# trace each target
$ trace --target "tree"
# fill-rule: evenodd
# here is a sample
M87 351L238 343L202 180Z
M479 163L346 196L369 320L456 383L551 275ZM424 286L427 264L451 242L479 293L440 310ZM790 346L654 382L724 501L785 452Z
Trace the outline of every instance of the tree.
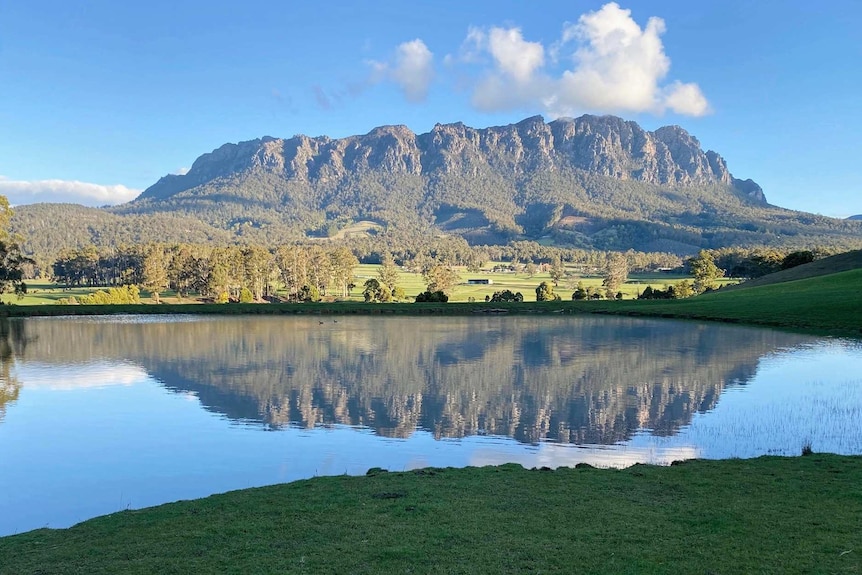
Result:
M605 277L602 284L606 289L611 298L627 280L628 272L628 262L624 254L617 252L611 252L607 258L605 266Z
M254 295L253 295L252 291L246 287L242 287L240 291L239 299L240 303L251 303L255 301Z
M804 264L813 262L815 259L814 253L810 251L805 250L803 251L796 251L791 253L784 257L781 264L781 270L788 269Z
M528 278L532 278L537 272L537 267L531 260L524 266L524 271Z
M332 287L339 290L341 297L346 297L350 294L348 286L353 283L354 276L353 273L354 268L359 264L358 260L350 249L342 246L335 249L329 254L330 262L330 274Z
M271 253L266 249L260 246L253 245L242 248L243 272L243 279L244 287L248 288L252 295L252 299L258 301L262 300L264 295L268 295L270 283L270 278L273 268L273 258ZM242 289L239 300L242 301Z
M388 286L374 278L371 278L365 281L363 294L365 302L388 302L392 300L392 294Z
M566 274L566 270L561 258L559 256L555 256L552 261L550 272L550 277L553 282L555 287L557 287L561 281L565 278Z
M572 300L584 300L588 299L588 294L583 284L583 282L579 281L572 295Z
M398 269L390 253L386 253L381 260L381 266L378 272L378 278L381 283L389 287L390 290L394 290L396 286L399 276Z
M418 303L444 303L448 302L448 296L442 291L431 291L429 290L424 292L417 295L415 301Z
M689 264L694 280L693 289L696 294L700 294L708 289L715 287L715 280L724 275L724 271L718 268L711 253L705 250L700 250L698 256L689 260Z
M321 298L319 291L315 285L306 284L300 288L298 296L300 301L307 302L319 302Z
M148 248L143 263L143 287L149 291L156 303L160 303L160 293L164 291L168 286L168 267L164 247L155 243Z
M392 298L396 301L403 301L407 299L407 295L404 289L400 286L396 286L392 291Z
M432 292L440 291L448 294L454 285L458 282L459 278L458 274L448 266L437 264L432 267L423 275L427 283L427 291Z
M23 255L20 248L18 239L9 234L8 227L12 214L8 199L4 196L0 196L0 295L7 292L13 292L19 299L27 292L27 287L23 279L23 267L28 264L32 264L33 260Z
M543 281L539 285L536 289L536 301L540 302L545 301L553 301L557 299L553 291L553 287L550 283Z
M669 287L669 294L675 299L682 299L690 297L695 294L694 286L689 280L682 280L673 284L672 291Z
M27 291L27 287L23 279L23 265L33 262L30 258L23 256L17 243L8 239L6 240L0 240L0 294L8 292L12 292L20 299Z
M318 297L327 293L327 288L331 282L332 274L332 262L329 256L323 248L315 244L308 249L308 276L309 284L315 287L318 293Z
M491 302L523 302L523 296L520 292L514 293L510 290L507 289L499 292L495 292L490 299Z
M279 270L282 282L288 294L288 300L299 300L298 294L301 286L308 283L308 254L301 246L281 246L276 249L275 258L276 264Z

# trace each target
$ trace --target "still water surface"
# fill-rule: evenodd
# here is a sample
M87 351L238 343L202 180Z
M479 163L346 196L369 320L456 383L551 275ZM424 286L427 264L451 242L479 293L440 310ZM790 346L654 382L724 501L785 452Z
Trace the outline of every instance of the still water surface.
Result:
M0 536L46 526L64 527L97 515L237 489L330 474L361 474L371 467L403 470L426 466L462 466L517 462L529 467L571 465L625 466L638 462L665 463L684 458L752 457L764 454L796 455L809 442L816 451L862 454L862 344L759 329L685 322L599 317L555 318L291 318L269 317L129 316L8 320L0 324Z

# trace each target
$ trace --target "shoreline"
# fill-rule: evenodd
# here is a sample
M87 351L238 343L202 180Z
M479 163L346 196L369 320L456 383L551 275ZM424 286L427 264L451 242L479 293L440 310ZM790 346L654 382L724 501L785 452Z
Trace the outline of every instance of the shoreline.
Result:
M664 466L636 465L621 470L590 467L525 469L513 464L494 467L428 468L396 473L373 468L364 476L327 476L105 515L62 530L42 529L0 538L0 573L151 573L155 572L240 573L307 572L311 573L478 572L704 573L763 572L775 573L856 572L862 565L857 528L862 517L862 457L816 454L798 457L767 456L745 460L691 460Z
M805 317L778 317L774 314L754 317L702 308L696 298L681 300L660 301L650 300L568 302L444 303L370 303L352 302L306 303L154 304L60 305L21 305L7 304L0 306L0 318L11 318L110 315L235 315L420 316L438 315L471 317L484 316L545 315L565 316L578 315L604 315L650 319L667 319L725 323L837 337L862 338L862 325L848 326L836 321L807 321Z

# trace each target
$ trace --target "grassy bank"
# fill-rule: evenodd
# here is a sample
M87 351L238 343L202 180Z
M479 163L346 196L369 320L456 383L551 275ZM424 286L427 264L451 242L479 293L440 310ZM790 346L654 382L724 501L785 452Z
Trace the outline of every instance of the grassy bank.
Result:
M565 314L598 313L733 322L853 337L862 337L862 268L851 271L743 289L723 290L683 300L655 301L632 300L616 301L590 301L530 302L499 304L475 303L421 304L369 304L353 301L315 304L208 304L115 305L33 305L23 306L9 305L0 307L0 314L12 317L147 313L243 314L438 315L511 314Z
M705 320L726 321L855 337L862 337L862 268L839 273L742 289L722 290L683 300L661 301L608 302L595 306L594 311Z
M231 493L97 518L66 530L40 530L0 539L0 574L44 573L528 573L859 573L862 569L859 527L862 523L862 458L814 454L806 457L716 461L692 461L670 467L636 466L623 470L574 469L528 470L515 466L382 473L361 477L327 477Z

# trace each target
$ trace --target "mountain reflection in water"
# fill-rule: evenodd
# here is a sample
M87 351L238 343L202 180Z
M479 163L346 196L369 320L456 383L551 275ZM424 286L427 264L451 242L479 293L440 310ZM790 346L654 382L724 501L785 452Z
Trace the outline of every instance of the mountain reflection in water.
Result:
M206 409L243 423L262 424L268 428L343 425L368 427L380 436L402 438L424 429L437 438L459 438L474 435L503 435L525 443L615 444L629 439L640 429L667 436L691 422L693 414L713 409L725 387L745 384L755 375L760 359L784 348L802 345L815 338L760 329L683 322L597 317L386 318L362 317L130 317L6 320L0 380L0 419L6 404L16 399L20 385L9 370L17 355L28 358L50 366L95 363L141 369L173 392L194 394ZM86 376L89 385L99 376Z

